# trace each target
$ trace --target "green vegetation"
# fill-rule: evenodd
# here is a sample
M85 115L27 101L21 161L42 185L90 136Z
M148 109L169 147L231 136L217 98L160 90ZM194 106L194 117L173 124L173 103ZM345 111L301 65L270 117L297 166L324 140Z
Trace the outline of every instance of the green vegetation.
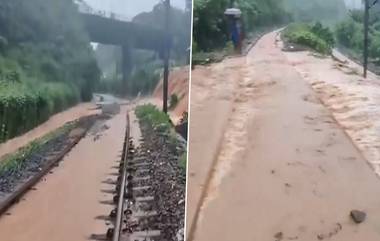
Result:
M161 111L155 106L151 104L146 104L137 107L135 112L137 117L142 121L146 122L146 123L154 128L164 132L170 130L170 120L168 115Z
M157 109L157 107L151 104L146 104L137 107L135 111L136 115L138 119L144 122L156 130L162 133L166 133L168 136L168 140L171 145L175 147L178 143L178 140L175 131L171 128L169 116ZM184 175L186 174L187 157L185 151L180 157L178 161L179 166ZM187 119L187 113L186 116Z
M41 148L45 144L49 141L54 139L61 135L69 132L76 127L75 123L69 123L59 128L42 137L31 142L14 153L8 155L3 158L0 162L0 176L7 172L12 172L18 170L22 168L25 162L30 156Z
M261 33L266 32L278 26L284 25L292 21L311 23L319 21L329 25L342 19L347 15L347 11L344 0L261 0L235 0L237 7L241 9L245 35L248 39L252 39L256 37ZM229 7L230 0L195 0L194 5L193 64L203 64L220 61L227 55L231 54L228 46L229 40L228 19L224 14L225 9ZM302 31L293 32L292 39L296 42L305 43L322 52L329 52L329 46L332 46L330 39L325 44L324 37L324 33L317 33L309 30L304 26ZM327 29L322 28L323 32Z
M194 35L193 46L197 47L192 51L201 52L209 52L213 50L220 50L226 47L227 42L229 41L228 20L226 16L224 16L224 12L229 5L230 0L194 0ZM236 3L241 10L244 24L244 30L248 33L258 31L264 28L270 28L276 25L282 24L290 20L290 16L284 9L283 0L237 0Z
M179 159L179 166L183 174L186 175L187 165L187 152L186 152L182 154Z
M92 97L92 90L100 75L89 41L82 28L82 24L75 5L71 1L61 0L53 0L49 1L41 0L28 1L20 0L2 0L0 6L0 143L29 130L47 119L50 115L69 107L81 101L89 101Z
M189 53L188 50L190 48L191 34L191 13L171 6L170 15L170 22L169 24L171 37L172 37L170 58L175 62L172 64L179 65L184 65L188 64ZM132 21L140 24L145 25L161 30L165 30L165 21L166 11L163 1L154 6L153 10L151 12L143 13L139 14L134 17Z
M300 45L308 47L318 52L324 54L330 54L335 43L333 31L332 33L329 28L323 27L321 23L318 22L313 25L302 23L294 23L289 25L284 31L282 35L283 39L288 43Z
M343 21L338 24L336 28L336 36L337 42L339 46L344 48L350 50L354 56L361 59L364 46L363 38L364 34L363 19L364 13L360 10L355 10ZM380 7L371 10L370 26L369 37L369 56L372 60L372 62L376 62L379 66L380 62Z
M158 83L160 78L160 69L152 64L151 65L147 63L144 65L140 65L140 67L135 69L130 78L128 81L127 88L127 94L133 96L137 95L139 93L144 94L142 95L149 94L154 90Z
M139 94L150 94L154 89L158 83L162 72L163 64L160 53L154 51L137 49L132 46L131 53L130 73L123 82L121 62L122 63L120 47L100 45L96 51L96 56L100 67L103 71L104 75L97 86L97 91L114 93L120 95L135 96ZM191 23L191 17L190 13L176 8L171 8L170 17L171 17L170 28L172 39L172 43L170 55L170 66L180 66L188 64L189 58L189 51L191 35L190 29ZM161 30L165 30L165 9L163 3L158 3L151 12L144 12L134 17L132 21L137 23Z
M302 0L284 0L285 8L292 14L295 21L306 22L314 22L319 21L324 23L322 24L333 24L343 19L347 14L347 9L345 5L344 0L307 0L308 1Z
M144 94L150 94L156 86L160 78L160 72L162 67L162 63L153 51L137 49L132 49L131 54L132 63L131 64L131 72L125 84L123 80L121 61L122 63L121 47L104 45L99 44L96 50L96 57L99 65L102 70L103 75L96 87L97 92L111 93L122 96L128 95L131 96L135 96L139 93Z

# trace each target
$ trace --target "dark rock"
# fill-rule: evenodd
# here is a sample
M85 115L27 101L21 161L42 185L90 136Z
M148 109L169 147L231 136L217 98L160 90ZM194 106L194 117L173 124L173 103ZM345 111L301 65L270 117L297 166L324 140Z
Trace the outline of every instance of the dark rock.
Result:
M366 213L362 211L356 210L352 210L350 214L350 215L354 222L359 224L360 223L364 222L366 218Z
M277 232L274 236L276 239L276 241L279 241L283 239L283 233L281 232Z

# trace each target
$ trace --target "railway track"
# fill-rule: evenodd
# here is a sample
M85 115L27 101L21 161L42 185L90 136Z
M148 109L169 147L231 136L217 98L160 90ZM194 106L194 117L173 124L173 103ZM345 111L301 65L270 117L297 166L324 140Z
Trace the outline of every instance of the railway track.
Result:
M108 216L114 222L114 227L108 229L106 234L107 240L118 241L149 241L160 240L161 231L157 227L158 220L158 212L154 210L154 201L155 199L152 187L152 180L150 174L152 163L148 159L146 155L150 151L144 148L144 139L140 140L142 144L138 149L134 147L133 141L130 137L130 124L129 115L127 115L127 124L121 159L119 163L119 175L115 184L115 190L113 200L116 207Z
M27 192L58 164L85 135L92 125L100 116L95 116L83 117L71 123L77 123L76 127L69 131L52 139L43 145L34 153L27 155L20 165L22 170L10 169L2 176L0 176L0 215L4 214L13 204L18 202L26 192ZM77 129L76 133L70 136L73 129Z
M178 156L179 144L169 145L168 136L155 134L155 130L148 131L144 127L143 138L139 139L140 144L136 149L130 135L131 125L127 114L125 133L121 155L116 166L112 166L117 172L109 174L114 177L103 182L113 187L102 191L113 195L113 200L101 201L102 204L111 205L115 208L111 212L96 218L106 220L106 225L113 225L104 234L92 234L90 239L98 240L127 241L145 241L178 240L176 236L183 226L185 189L183 174L179 175ZM52 153L52 157L43 163L42 169L37 168L36 172L30 173L30 179L22 179L22 190L14 192L14 196L5 202L0 202L0 207L4 205L4 209L18 199L42 177L54 167L86 133L96 119L90 121L81 132L70 138L62 137L65 141L60 147L59 151L49 147L57 145L55 141L46 147L47 152L41 151L35 154L44 160ZM25 172L29 175L29 168Z

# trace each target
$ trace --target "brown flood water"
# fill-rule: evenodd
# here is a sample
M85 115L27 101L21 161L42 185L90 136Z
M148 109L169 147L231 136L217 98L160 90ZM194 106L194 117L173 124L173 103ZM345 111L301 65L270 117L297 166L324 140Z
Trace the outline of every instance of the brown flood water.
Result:
M234 59L241 64L236 65L232 59L206 67L196 68L192 77L192 87L189 160L187 234L191 235L190 241L207 241L211 240L226 241L234 240L245 241L270 241L291 240L314 241L318 240L351 241L363 240L370 241L380 240L380 181L363 156L343 129L335 120L329 110L319 101L317 93L301 75L276 43L276 33L270 33L262 38L246 57ZM368 215L364 223L357 225L350 219L349 214L352 209L364 210Z
M111 168L117 164L122 148L126 122L126 109L122 107L122 112L104 123L111 128L99 132L100 138L95 141L94 135L89 134L83 139L78 144L64 159L59 166L53 169L53 173L48 175L39 183L35 186L36 190L28 192L19 203L14 205L9 211L10 215L0 216L0 232L1 240L12 241L66 241L70 240L75 241L88 240L91 234L105 234L107 226L104 220L95 218L100 215L108 215L112 209L114 205L102 204L101 201L112 201L112 195L101 191L114 189L113 185L102 183L108 179L117 179L111 173L117 173L117 169Z

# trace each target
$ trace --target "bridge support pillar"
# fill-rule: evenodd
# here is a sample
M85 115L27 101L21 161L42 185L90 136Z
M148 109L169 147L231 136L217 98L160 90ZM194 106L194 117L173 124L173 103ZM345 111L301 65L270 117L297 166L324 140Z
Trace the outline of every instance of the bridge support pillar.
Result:
M131 59L131 48L129 44L124 44L122 47L122 72L123 84L123 88L124 92L127 92L128 84L128 80L130 76L132 68Z

